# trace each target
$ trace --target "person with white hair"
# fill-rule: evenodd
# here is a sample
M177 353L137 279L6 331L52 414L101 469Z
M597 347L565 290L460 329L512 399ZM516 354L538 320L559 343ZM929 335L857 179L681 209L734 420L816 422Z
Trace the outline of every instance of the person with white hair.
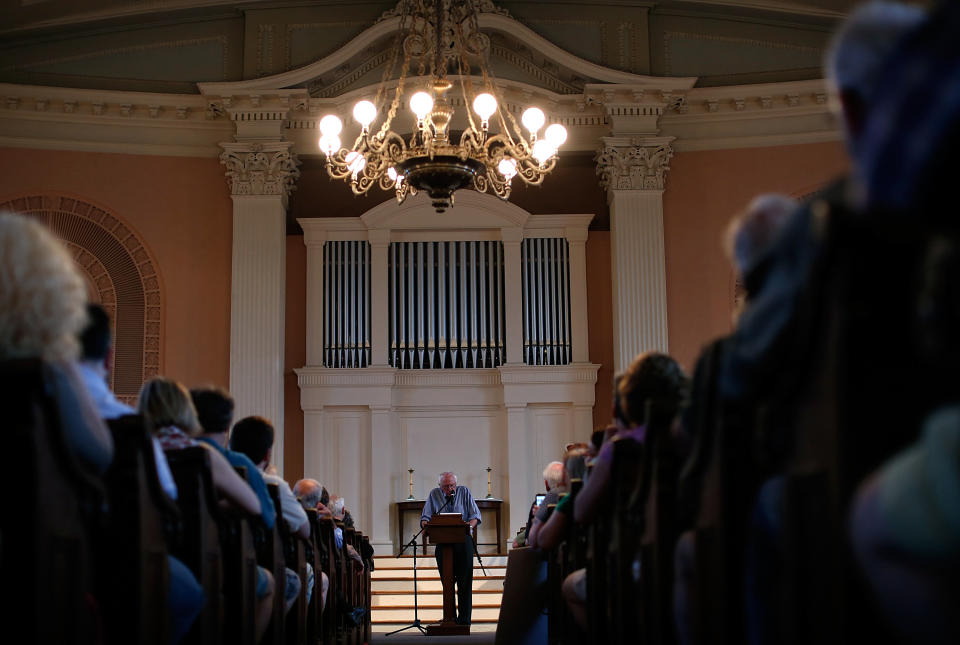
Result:
M48 387L64 413L63 433L68 447L84 466L98 473L104 472L113 460L113 440L88 394L75 365L80 353L78 336L87 323L85 283L67 249L40 223L26 216L0 211L0 361L31 358L44 360Z
M561 461L553 461L546 466L542 474L546 491L546 495L537 510L527 532L527 545L534 547L539 547L537 538L539 531L547 520L550 506L558 503L560 495L566 492L564 467Z
M456 475L451 472L443 472L438 478L438 487L433 489L427 498L421 517L421 527L430 521L433 515L441 513L459 513L464 522L468 523L471 530L466 531L463 544L437 545L435 553L438 568L443 574L442 555L446 548L453 548L453 575L457 592L457 624L466 625L471 624L472 608L472 585L474 544L470 533L481 521L478 507L468 487L458 485Z

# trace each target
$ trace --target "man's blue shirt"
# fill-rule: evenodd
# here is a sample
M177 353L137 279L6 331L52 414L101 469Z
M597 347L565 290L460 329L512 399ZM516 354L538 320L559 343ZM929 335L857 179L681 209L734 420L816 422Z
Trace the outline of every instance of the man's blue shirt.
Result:
M259 470L249 457L242 453L227 449L212 439L205 437L197 437L196 439L204 442L218 450L228 461L233 467L244 467L246 471L246 480L256 494L260 501L262 518L268 529L272 529L275 523L276 511L268 492L265 483Z
M441 512L446 513L460 513L463 521L468 522L474 519L481 523L479 510L469 489L464 486L456 486L452 503L446 504L446 498L439 487L433 489L427 498L420 521L429 521L433 515Z

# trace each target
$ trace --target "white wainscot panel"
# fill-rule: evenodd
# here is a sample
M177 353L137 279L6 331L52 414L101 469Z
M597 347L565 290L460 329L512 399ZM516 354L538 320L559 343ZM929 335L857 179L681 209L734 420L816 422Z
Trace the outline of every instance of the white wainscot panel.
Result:
M325 437L329 443L316 447L325 454L328 471L315 478L326 486L331 493L345 497L347 507L355 517L355 523L362 527L371 527L370 506L370 488L369 481L371 469L370 460L370 413L368 408L332 408L324 409Z
M405 412L401 414L401 429L403 440L403 452L410 467L414 468L414 496L422 500L436 485L439 472L450 471L457 473L459 484L468 487L476 498L485 497L487 489L487 466L497 466L491 463L491 440L500 422L501 414L500 410L467 411L460 410L424 412Z
M531 453L535 460L530 466L532 477L531 483L536 491L543 492L543 486L542 472L549 462L562 460L565 446L568 442L573 441L574 434L573 429L573 407L569 405L529 405L528 409L532 449Z

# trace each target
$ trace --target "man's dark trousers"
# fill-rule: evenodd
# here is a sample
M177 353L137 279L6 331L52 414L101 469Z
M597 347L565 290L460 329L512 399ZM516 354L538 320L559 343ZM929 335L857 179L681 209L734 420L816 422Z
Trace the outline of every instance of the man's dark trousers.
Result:
M456 623L470 625L472 609L472 584L474 545L471 537L468 533L463 544L443 545L437 545L435 553L438 569L442 578L443 572L441 567L443 548L453 548L453 575L457 592L457 616Z

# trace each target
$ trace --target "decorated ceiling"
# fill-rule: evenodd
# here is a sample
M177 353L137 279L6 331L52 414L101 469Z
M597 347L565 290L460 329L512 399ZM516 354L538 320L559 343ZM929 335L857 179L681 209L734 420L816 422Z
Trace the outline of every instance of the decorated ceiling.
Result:
M234 2L187 0L30 0L6 4L0 19L0 83L188 94L198 93L198 83L226 83L278 75L330 58L367 31L363 48L336 66L324 66L324 74L296 81L314 97L329 98L379 80L380 59L392 34L385 32L379 40L369 38L370 28L389 19L397 2L364 1ZM557 2L477 1L488 16L492 68L499 77L544 88L561 95L582 93L585 85L597 81L579 65L566 65L563 57L533 46L522 30L497 28L497 24L518 23L562 52L600 68L637 75L695 77L701 87L818 79L824 50L831 31L854 2L850 0L748 0ZM512 19L496 23L496 16Z

